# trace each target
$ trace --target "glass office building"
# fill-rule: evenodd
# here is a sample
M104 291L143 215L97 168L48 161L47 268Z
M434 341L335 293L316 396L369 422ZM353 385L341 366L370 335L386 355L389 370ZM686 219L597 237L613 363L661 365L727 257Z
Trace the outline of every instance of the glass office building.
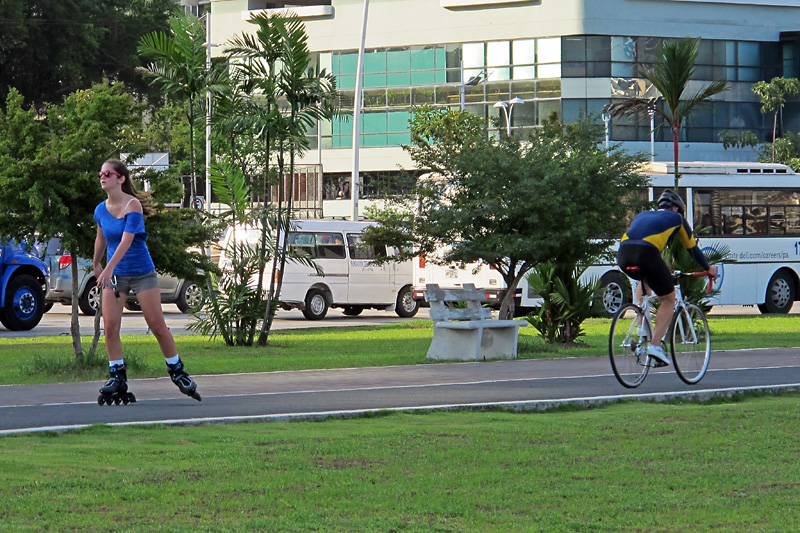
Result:
M731 82L731 89L696 112L682 132L683 149L691 159L720 159L720 132L754 130L763 142L772 135L772 116L763 116L751 84L777 76L796 77L800 74L800 4L792 0L524 0L371 0L364 60L363 101L360 142L364 172L386 173L408 164L400 145L410 142L408 123L412 106L426 104L463 108L484 118L492 135L506 129L506 118L494 104L516 98L523 100L512 108L510 123L512 134L522 136L555 112L567 122L589 113L599 118L605 105L627 98L651 94L649 84L639 77L640 66L650 64L664 39L702 36L692 89L702 89L703 83L723 77ZM212 41L223 42L237 33L253 30L246 18L262 9L291 9L304 19L317 66L336 75L345 113L353 110L363 0L264 2L252 0L212 0ZM306 159L320 159L326 173L347 175L353 140L353 119L343 118L321 124L319 132L313 132L315 150ZM651 134L649 120L626 119L610 121L610 138L638 150L649 149ZM784 128L800 131L800 105L795 99L784 108ZM654 141L665 145L672 137L667 128L655 126ZM671 151L660 145L655 158L670 159ZM755 157L755 151L738 153L737 158Z

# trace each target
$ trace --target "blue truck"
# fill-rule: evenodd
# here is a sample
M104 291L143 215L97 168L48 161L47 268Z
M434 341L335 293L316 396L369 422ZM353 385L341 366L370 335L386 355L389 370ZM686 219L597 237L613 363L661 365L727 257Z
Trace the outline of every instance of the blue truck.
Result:
M6 329L14 331L26 331L32 329L40 322L45 311L45 296L49 281L49 271L47 265L32 253L27 252L23 247L13 241L7 241L0 242L0 322Z

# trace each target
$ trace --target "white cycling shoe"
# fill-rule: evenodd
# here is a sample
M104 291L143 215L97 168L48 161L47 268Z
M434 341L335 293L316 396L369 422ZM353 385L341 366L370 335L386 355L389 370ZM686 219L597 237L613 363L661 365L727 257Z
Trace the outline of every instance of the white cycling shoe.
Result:
M654 361L653 367L656 368L667 366L670 364L667 356L663 350L661 346L649 345L647 349L647 353Z

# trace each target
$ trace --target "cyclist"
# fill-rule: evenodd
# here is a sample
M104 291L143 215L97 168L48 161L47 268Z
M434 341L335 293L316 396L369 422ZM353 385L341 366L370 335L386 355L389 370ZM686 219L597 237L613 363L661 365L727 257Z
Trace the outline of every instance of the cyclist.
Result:
M648 354L655 360L654 367L668 366L669 361L661 345L662 340L668 328L676 302L676 296L672 275L660 252L677 236L696 262L714 278L717 274L717 268L710 265L694 239L691 229L684 216L686 206L682 198L671 189L666 189L658 199L658 211L646 211L636 216L622 238L617 255L617 263L624 272L634 279L642 281L659 297L660 304L655 319L655 326L652 338L648 347Z

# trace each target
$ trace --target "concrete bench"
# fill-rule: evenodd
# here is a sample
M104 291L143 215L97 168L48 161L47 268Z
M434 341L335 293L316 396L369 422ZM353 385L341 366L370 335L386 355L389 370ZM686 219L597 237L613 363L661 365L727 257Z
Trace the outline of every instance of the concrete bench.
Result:
M430 304L430 317L434 323L434 333L431 345L427 354L428 359L465 361L495 359L515 359L517 355L518 331L520 326L526 326L527 322L511 320L492 320L491 309L482 307L482 303L487 301L485 295L472 284L464 284L462 289L440 289L437 284L427 284L426 289L426 299ZM466 303L466 308L453 307L460 302Z

